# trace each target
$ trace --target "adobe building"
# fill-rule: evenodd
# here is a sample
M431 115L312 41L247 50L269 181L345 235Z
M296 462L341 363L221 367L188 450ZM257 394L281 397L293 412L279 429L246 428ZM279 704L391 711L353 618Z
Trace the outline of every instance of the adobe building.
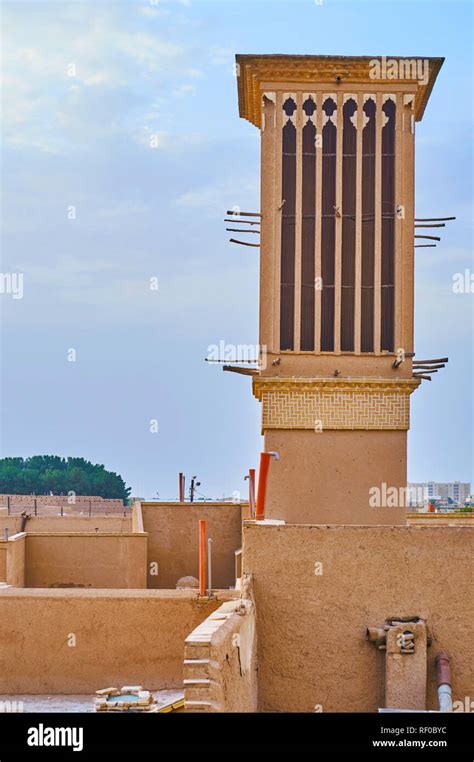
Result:
M414 214L413 203L414 128L423 113L442 60L427 59L427 78L372 79L370 58L295 56L237 56L240 112L262 131L261 258L260 343L268 349L259 370L250 369L254 393L261 400L265 450L281 456L270 464L265 519L247 519L247 504L136 502L128 514L94 515L109 510L92 496L69 515L61 506L0 499L0 694L87 694L112 685L143 685L148 690L181 689L186 712L289 712L474 711L473 568L473 514L418 514L405 522L404 508L370 507L369 489L382 485L406 487L406 450L410 397L433 362L414 360L413 327ZM183 587L183 578L199 577L199 590ZM204 524L212 547L212 564L207 564ZM70 634L77 636L77 647L69 647Z
M253 393L262 404L262 428L265 450L279 453L279 461L272 461L265 516L294 523L405 523L405 509L370 507L369 490L383 484L402 489L407 485L407 434L410 418L410 396L422 382L414 372L414 161L415 123L421 119L443 59L425 59L429 74L419 81L420 67L400 66L397 79L379 79L380 60L367 57L264 55L237 55L239 114L261 130L260 348L263 353L260 374L253 376Z
M270 464L264 520L243 522L242 580L251 585L256 614L257 692L259 711L353 711L451 709L471 695L474 676L463 652L474 614L468 580L472 579L472 527L455 524L407 524L405 507L371 507L368 496L374 486L406 487L410 397L437 361L414 360L414 249L421 232L415 230L414 195L415 123L421 119L443 59L414 59L416 73L422 63L427 77L415 77L400 58L397 79L378 78L381 60L362 57L238 55L237 66L240 115L261 129L260 369L252 373L253 392L261 402L265 452L279 454ZM443 672L449 662L452 675Z

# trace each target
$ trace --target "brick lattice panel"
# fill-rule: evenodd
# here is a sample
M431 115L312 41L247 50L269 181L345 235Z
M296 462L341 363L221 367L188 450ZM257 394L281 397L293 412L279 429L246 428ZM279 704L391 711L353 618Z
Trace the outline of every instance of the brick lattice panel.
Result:
M322 429L378 429L385 430L400 429L405 430L409 428L409 397L400 393L336 392L304 392L291 394L284 392L264 392L262 396L262 428L267 429L314 429L320 422Z
M395 383L387 380L355 379L262 379L254 380L254 393L262 402L262 429L358 430L408 430L410 421L410 395L418 385L418 381L409 380Z

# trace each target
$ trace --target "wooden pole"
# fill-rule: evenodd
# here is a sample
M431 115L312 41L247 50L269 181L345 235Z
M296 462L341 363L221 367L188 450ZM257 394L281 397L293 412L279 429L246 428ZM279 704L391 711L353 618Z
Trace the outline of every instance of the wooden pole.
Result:
M260 221L243 220L226 218L225 217L224 222L230 222L234 224L256 225L260 225Z
M231 210L226 210L225 214L237 217L248 216L253 217L257 217L261 218L262 215L259 213L252 213L248 212L240 211L237 213Z
M250 234L260 234L260 230L247 230L236 228L226 228L226 231L231 232L236 232Z
M232 238L228 240L230 241L229 242L250 247L260 247L260 244L256 244L240 241Z
M447 221L454 220L457 218L454 216L450 217L446 217L428 218L414 218L415 223L416 222L430 222Z
M443 358L438 358L427 360L414 360L413 363L415 365L424 365L441 363L445 363L449 361L449 358L445 357Z
M419 365L414 363L412 368L419 370L428 370L441 369L446 367L445 363L441 364L433 365L425 364L421 364Z
M223 372L233 372L239 374L248 376L252 376L259 375L259 371L257 369L249 368L244 368L236 366L223 365Z

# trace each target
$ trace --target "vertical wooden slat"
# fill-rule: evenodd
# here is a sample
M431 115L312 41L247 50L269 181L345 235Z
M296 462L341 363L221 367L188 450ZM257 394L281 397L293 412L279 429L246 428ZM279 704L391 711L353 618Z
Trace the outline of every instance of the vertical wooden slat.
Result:
M302 253L302 243L301 239L302 231L302 121L302 93L298 92L295 97L296 109L294 122L296 127L296 188L295 211L295 285L294 308L294 350L299 353L301 346L301 275Z
M361 353L361 262L362 240L362 138L363 116L363 97L354 93L354 96L357 100L357 147L356 170L356 229L355 252L355 287L354 310L354 350L355 354Z
M381 153L382 159L382 201L381 205L382 217L381 273L381 351L394 351L395 274L395 172L396 128L396 118L397 108L395 95L384 96L384 102L382 106L383 120Z
M316 152L316 183L315 206L315 218L316 222L315 237L315 278L318 282L318 288L315 288L315 352L319 354L321 345L321 290L319 286L321 275L321 209L322 187L322 125L323 121L322 110L323 95L318 91L316 99L316 125L318 142Z
M404 221L402 217L398 218L395 213L395 228L394 232L395 238L394 246L395 264L395 294L394 317L394 349L403 348L402 339L402 301L403 297L402 288L402 237ZM402 203L404 197L403 178L403 166L401 161L403 141L404 137L404 122L407 118L403 104L403 98L397 97L395 145L395 206ZM403 209L403 217L405 213Z
M302 213L301 236L301 322L300 351L314 351L315 297L315 208L316 182L316 136L315 115L316 103L314 97L307 93L303 93L302 105L303 111L302 138Z
M377 127L376 96L368 94L363 96L362 119L362 167L361 210L362 219L361 232L361 287L360 291L361 303L361 317L360 321L361 341L361 353L374 352L374 289L375 267L375 213L376 157L377 143L376 139Z
M282 196L282 126L283 122L282 101L282 93L277 91L276 95L275 118L275 160L274 193L275 202L274 219L275 219L273 240L274 244L274 326L275 345L278 352L280 350L280 305L281 271L281 211L280 207Z
M403 239L401 248L402 254L402 282L401 286L403 305L401 345L406 352L414 352L413 321L414 299L414 175L413 171L414 159L415 124L413 108L414 96L412 95L405 110L406 118L403 146L403 153L398 157L397 161L404 177L402 202L405 209L405 219L401 222Z
M280 349L294 351L295 327L295 233L296 211L296 166L297 158L296 154L297 142L296 117L296 101L293 94L288 94L283 100L283 108L284 114L282 136L282 214L281 237L281 277L280 300Z
M325 94L323 98L323 111L325 111L323 131L322 184L321 216L322 220L321 237L321 271L323 283L321 298L321 352L334 352L335 304L334 298L335 286L335 209L336 204L337 156L338 135L337 124L337 102L335 94Z
M340 353L341 313L341 279L342 239L342 218L339 216L335 216L335 273L334 296L334 353ZM340 213L342 209L342 175L343 163L342 156L343 134L343 93L338 91L337 98L337 144L336 167L336 206Z
M349 94L344 96L342 111L343 134L342 139L342 201L341 208L342 216L341 247L340 338L340 352L354 352L354 302L355 280L355 245L356 223L356 173L357 151L357 103L353 95Z
M374 260L374 350L376 354L380 354L381 296L381 141L382 119L382 94L379 92L376 97L377 110L376 111L376 148L375 155L376 159L375 164L375 242L374 251L375 255Z
M263 97L262 143L261 154L261 185L260 189L261 203L260 272L261 293L260 298L260 347L266 346L269 352L279 352L279 334L275 334L275 300L279 294L279 285L275 288L276 279L275 272L280 254L280 247L275 245L275 229L277 225L276 181L277 165L281 164L280 155L276 151L276 131L275 127L276 115L276 93L269 93Z

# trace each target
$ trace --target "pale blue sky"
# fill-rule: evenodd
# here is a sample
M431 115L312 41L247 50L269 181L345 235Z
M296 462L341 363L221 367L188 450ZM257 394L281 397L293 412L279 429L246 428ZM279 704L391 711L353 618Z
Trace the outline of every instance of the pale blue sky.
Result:
M416 350L419 357L450 356L449 366L412 396L412 427L409 439L409 480L474 480L472 472L472 294L453 294L452 277L472 265L472 2L370 2L240 0L163 2L37 2L2 3L3 53L2 272L24 272L24 299L0 296L3 318L1 455L61 454L82 456L121 473L136 495L175 498L178 470L200 476L202 495L217 497L247 488L242 475L258 464L260 408L251 395L250 380L204 363L208 345L219 343L254 344L258 341L258 253L227 244L222 212L235 204L257 210L259 204L259 132L238 117L233 61L235 53L283 53L446 56L422 123L417 125L416 210L419 216L456 214L437 249L418 249L416 269ZM149 291L149 278L159 277L159 292ZM77 362L66 362L69 347L77 350ZM77 219L66 219L69 205L76 206ZM159 432L149 432L150 419L158 419ZM150 135L157 135L157 148L150 148ZM72 63L77 76L67 76Z

